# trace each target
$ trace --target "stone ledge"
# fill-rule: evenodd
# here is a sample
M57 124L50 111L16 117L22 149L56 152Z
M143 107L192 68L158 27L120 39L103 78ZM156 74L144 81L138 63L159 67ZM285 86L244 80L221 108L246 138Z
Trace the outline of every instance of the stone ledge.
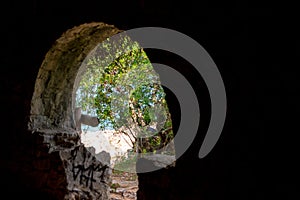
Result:
M53 129L45 129L39 130L33 133L35 134L42 139L41 143L47 145L49 148L49 153L51 152L69 149L71 149L79 145L80 145L80 136L78 132L74 130L70 129L57 128Z
M152 161L155 166L158 167L162 168L166 168L172 166L170 167L175 167L175 164L176 160L175 156L160 154L156 154L152 155L148 155L144 157L146 159Z

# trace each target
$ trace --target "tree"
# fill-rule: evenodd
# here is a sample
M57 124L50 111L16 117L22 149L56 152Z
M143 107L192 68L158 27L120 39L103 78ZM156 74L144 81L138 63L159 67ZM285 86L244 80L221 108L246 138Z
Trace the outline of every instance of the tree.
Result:
M101 130L110 127L127 136L135 152L142 153L154 152L158 150L163 151L164 146L169 143L173 138L172 124L170 115L165 98L165 94L159 80L159 76L154 70L152 65L145 52L138 44L126 36L122 36L112 39L107 39L104 43L103 41L86 61L88 68L80 83L77 93L77 106L81 106L83 111L90 114L96 114L99 120Z

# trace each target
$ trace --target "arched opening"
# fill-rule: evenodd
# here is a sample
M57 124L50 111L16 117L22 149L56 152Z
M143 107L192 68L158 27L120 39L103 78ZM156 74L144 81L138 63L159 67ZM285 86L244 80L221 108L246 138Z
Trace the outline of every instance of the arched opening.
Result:
M93 51L98 44L104 41L108 38L121 32L116 27L102 23L91 23L78 26L71 29L64 33L47 53L39 71L31 104L30 120L28 124L28 129L33 132L37 133L43 137L43 144L47 144L49 148L49 153L58 151L59 157L62 161L65 172L67 193L65 194L65 198L70 199L84 198L89 199L108 199L111 185L111 177L112 169L110 166L110 156L106 151L96 152L94 147L90 148L81 143L81 122L77 121L83 116L78 111L76 103L76 93L82 79L88 68L87 58L90 55L95 55L95 51ZM148 87L135 90L136 95L144 94ZM138 153L147 153L148 149L145 152L141 149L135 149ZM139 109L133 105L132 111ZM141 144L146 141L149 139L141 140ZM136 116L141 113L135 112ZM149 128L147 125L142 128ZM136 117L136 123L139 123ZM55 183L46 183L51 184L55 185ZM97 112L101 114L102 111ZM113 60L109 61L108 64Z
M125 34L118 34L100 43L87 57L82 64L82 68L86 69L76 89L76 124L81 133L81 142L87 147L94 146L96 156L103 151L110 153L111 159L110 166L112 169L112 192L115 198L122 198L122 196L130 196L134 199L138 184L136 167L137 159L150 156L156 156L175 157L174 145L165 146L173 140L172 123L171 118L165 98L165 94L159 80L159 75L155 72L151 63L145 52L137 42L133 41Z

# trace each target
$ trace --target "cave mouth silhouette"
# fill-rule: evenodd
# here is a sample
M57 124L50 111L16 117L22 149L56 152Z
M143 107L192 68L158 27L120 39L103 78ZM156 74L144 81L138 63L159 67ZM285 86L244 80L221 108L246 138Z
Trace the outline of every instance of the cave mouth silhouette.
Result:
M94 49L96 45L110 37L122 31L114 26L99 22L93 22L76 26L63 33L61 37L57 39L46 55L40 67L36 81L33 95L31 101L31 106L28 124L28 130L33 133L37 132L45 138L44 141L49 147L49 153L54 152L59 152L62 150L71 149L81 143L81 137L76 120L76 89L80 83L81 78L85 73L87 65L82 65L82 63L89 53ZM138 182L138 174L131 174L125 173L123 174L118 172L116 177L122 179L123 175L131 180ZM115 190L118 184L111 183ZM135 192L136 194L140 185L137 184Z

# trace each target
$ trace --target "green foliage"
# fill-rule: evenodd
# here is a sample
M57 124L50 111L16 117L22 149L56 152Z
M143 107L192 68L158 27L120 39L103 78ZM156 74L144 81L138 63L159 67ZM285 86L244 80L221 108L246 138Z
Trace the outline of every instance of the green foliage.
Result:
M100 44L91 57L87 59L86 63L88 67L86 72L80 84L77 94L77 106L81 106L83 111L89 114L96 114L99 120L101 129L111 127L124 133L135 140L132 140L135 152L147 153L152 152L162 148L173 139L172 124L170 115L165 98L165 94L160 84L158 74L156 74L144 50L135 42L131 41L129 37L121 37L114 40L108 40ZM149 126L154 126L155 128L149 131Z
M127 156L123 155L125 156L118 157L120 158L116 161L116 163L114 167L115 171L119 171L124 172L124 171L132 173L135 173L136 171L136 165L137 159L138 159L136 154L131 154Z
M113 183L109 186L114 190L115 190L120 187L120 184L116 183Z

